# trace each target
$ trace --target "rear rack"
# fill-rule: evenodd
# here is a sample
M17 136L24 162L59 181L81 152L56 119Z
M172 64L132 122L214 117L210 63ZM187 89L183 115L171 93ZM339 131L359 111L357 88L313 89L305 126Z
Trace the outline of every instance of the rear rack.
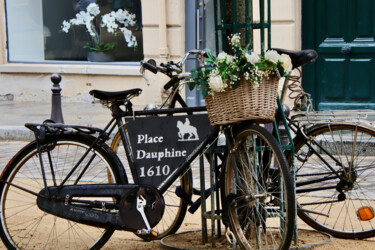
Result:
M56 123L49 123L43 122L45 123L26 123L25 126L26 127L34 132L40 132L40 130L43 130L43 132L53 134L59 133L79 132L90 134L100 133L104 131L103 130L98 128L76 125L68 125Z
M297 112L292 116L292 120L300 122L306 124L338 123L361 124L370 126L375 128L375 124L370 120L375 120L375 110L334 110L330 111L315 111L301 112Z

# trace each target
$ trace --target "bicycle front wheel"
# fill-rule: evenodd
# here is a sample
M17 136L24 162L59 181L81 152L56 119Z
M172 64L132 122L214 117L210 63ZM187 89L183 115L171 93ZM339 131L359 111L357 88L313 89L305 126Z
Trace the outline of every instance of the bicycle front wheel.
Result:
M294 230L295 220L295 204L294 187L290 177L287 162L275 138L267 131L263 128L255 125L251 125L243 129L235 136L233 152L228 156L225 175L225 198L229 206L229 215L231 228L240 246L245 249L288 249L291 243Z
M185 199L191 199L192 195L192 173L191 169L189 169L179 176L179 177L167 190L163 195L165 206L164 214L160 222L152 229L158 232L158 236L152 236L136 234L139 237L145 240L154 240L161 239L168 235L175 233L180 227L185 217L187 210L188 202L176 195L176 188L180 187L184 195ZM123 163L128 162L124 148L119 131L113 139L111 147L113 150L120 158ZM130 170L127 172L130 173Z
M37 146L35 140L19 151L8 164L1 178L0 188L1 216L1 224L0 231L2 240L8 249L98 249L105 244L112 234L114 230L93 227L63 219L43 211L38 208L36 195L45 187ZM48 142L42 150L42 155L47 185L50 186L59 185L93 142L92 137L76 134L72 135L60 135L55 138L46 137ZM77 184L85 184L126 183L126 179L121 175L108 147L95 145L89 154L79 166L78 171L74 172L66 183L72 185L78 177L80 172L86 165L90 164Z
M309 225L317 230L326 232L335 237L346 238L363 238L375 236L375 146L375 131L361 126L346 124L325 124L314 126L307 131L306 137L300 136L295 139L295 156L294 160L296 169L298 213L299 217Z

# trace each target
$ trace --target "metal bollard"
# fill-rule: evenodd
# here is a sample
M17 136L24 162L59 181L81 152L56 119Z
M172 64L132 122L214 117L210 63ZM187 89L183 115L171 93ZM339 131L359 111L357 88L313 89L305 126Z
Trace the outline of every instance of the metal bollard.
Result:
M51 120L52 120L57 123L62 123L63 125L64 121L62 112L61 97L61 90L62 90L59 84L60 83L62 78L61 77L59 74L52 74L51 79L51 80L53 83L53 87L51 88L52 94L52 99L51 116Z

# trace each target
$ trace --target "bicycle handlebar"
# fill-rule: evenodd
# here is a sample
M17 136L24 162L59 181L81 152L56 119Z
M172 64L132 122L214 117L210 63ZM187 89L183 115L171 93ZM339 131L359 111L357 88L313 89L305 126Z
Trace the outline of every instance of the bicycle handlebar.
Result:
M182 68L188 58L195 55L199 55L201 57L207 57L207 55L205 51L201 50L191 50L186 53L180 62L176 63L172 62L174 61L169 62L166 64L161 63L160 65L155 66L147 62L143 61L141 61L141 66L155 74L157 74L157 72L160 72L166 74L170 74L171 72L180 73L182 72Z
M185 54L183 58L178 64L179 67L182 67L185 63L187 59L191 56L195 55L199 55L201 57L207 57L207 55L206 51L202 50L191 50L189 51Z
M191 75L188 73L183 72L182 68L186 61L186 60L192 56L198 55L199 56L198 60L203 62L203 58L207 57L207 55L206 51L200 50L191 50L186 53L180 62L176 63L175 64L172 60L166 64L161 63L160 65L154 65L148 62L142 61L141 62L141 72L146 80L149 85L149 83L147 79L143 73L145 68L155 74L159 73L160 72L167 75L172 79L164 85L164 89L167 90L177 83L182 79L187 77Z
M141 62L141 66L142 66L146 69L150 71L155 74L157 74L158 70L158 68L151 64L146 62Z

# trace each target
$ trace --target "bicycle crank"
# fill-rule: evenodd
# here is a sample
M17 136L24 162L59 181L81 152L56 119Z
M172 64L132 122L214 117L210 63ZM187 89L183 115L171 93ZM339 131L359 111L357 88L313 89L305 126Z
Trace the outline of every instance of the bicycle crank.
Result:
M158 236L157 232L153 231L151 228L155 226L161 219L163 215L165 206L163 197L159 193L156 189L150 186L141 186L133 189L126 193L126 194L121 200L119 213L127 228L136 229L137 234L148 235L152 238Z

